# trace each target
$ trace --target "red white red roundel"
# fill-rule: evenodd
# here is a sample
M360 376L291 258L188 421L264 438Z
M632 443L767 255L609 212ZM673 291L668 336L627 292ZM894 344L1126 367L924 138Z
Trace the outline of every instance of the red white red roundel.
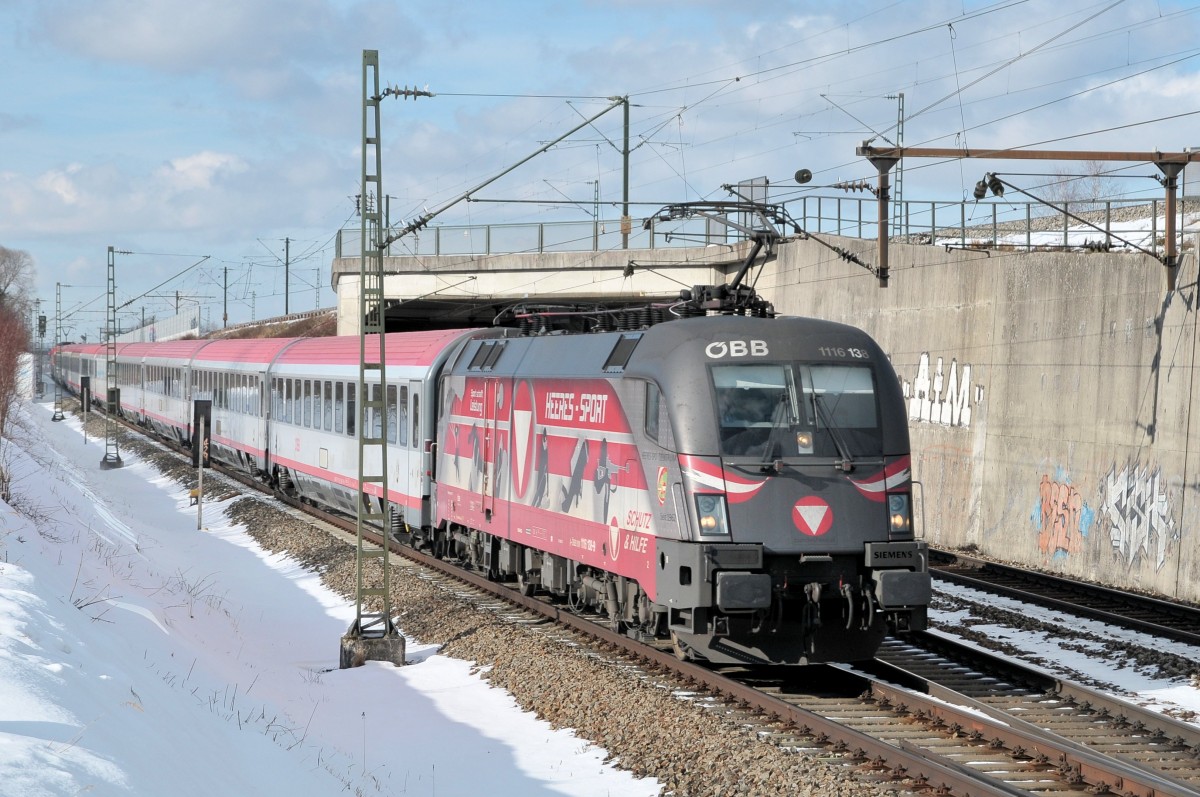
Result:
M808 536L820 536L828 532L832 525L833 515L831 507L823 500L815 496L806 496L797 501L792 510L792 518L793 522L800 532Z
M530 483L535 455L535 426L533 394L529 381L522 381L518 385L513 398L512 431L514 453L513 472L513 486L518 497L524 497Z

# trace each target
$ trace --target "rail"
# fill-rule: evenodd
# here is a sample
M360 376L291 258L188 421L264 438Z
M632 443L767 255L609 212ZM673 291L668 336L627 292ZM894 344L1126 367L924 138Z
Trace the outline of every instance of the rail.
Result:
M902 201L889 231L890 241L967 248L1003 248L1029 251L1064 249L1123 249L1125 242L1160 252L1165 223L1163 199L1149 200L1095 200L1067 202L1056 211L1041 203L1000 200L977 202ZM528 253L607 251L622 249L621 220L597 220L473 225L433 225L393 243L385 254L392 257L469 256ZM877 200L873 197L812 195L783 203L799 225L808 232L872 240L878 239ZM695 217L646 231L636 218L627 240L629 249L660 249L737 243L740 239L728 227ZM335 244L335 258L359 257L360 233L358 226L339 229ZM1180 199L1180 237L1187 223L1200 219L1200 197Z

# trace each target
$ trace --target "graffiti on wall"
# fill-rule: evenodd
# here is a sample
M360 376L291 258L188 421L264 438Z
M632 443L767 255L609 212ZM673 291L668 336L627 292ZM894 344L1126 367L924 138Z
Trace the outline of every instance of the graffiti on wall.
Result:
M1040 552L1051 557L1063 557L1081 551L1095 519L1095 512L1087 504L1080 493L1061 471L1053 479L1047 474L1043 474L1039 489L1039 499L1032 513L1031 520L1039 531L1038 543Z
M947 369L941 356L937 357L936 366L931 369L931 358L929 352L921 354L916 377L910 382L902 378L901 386L909 407L909 417L911 421L953 426L970 427L973 406L982 400L984 391L981 385L971 386L972 365L966 364L961 366L952 358Z
M1180 536L1172 512L1160 468L1126 466L1118 472L1115 464L1102 481L1100 509L1104 522L1109 528L1109 537L1113 554L1131 568L1142 562L1152 565L1156 571L1163 567L1167 553L1173 541L1178 541Z

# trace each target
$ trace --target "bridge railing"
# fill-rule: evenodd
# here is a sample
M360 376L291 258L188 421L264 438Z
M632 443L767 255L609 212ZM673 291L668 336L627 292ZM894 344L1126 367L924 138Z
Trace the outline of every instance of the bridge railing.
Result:
M1122 240L1155 252L1162 246L1164 200L1096 200L1065 203L1056 211L1042 203L999 200L980 202L903 201L889 220L888 236L893 241L967 247L1000 247L1025 250L1126 247ZM478 256L500 254L621 250L622 244L620 219L471 225L432 225L392 243L386 256ZM810 195L785 203L789 213L807 232L873 240L878 239L877 200L872 197ZM630 249L655 249L737 243L741 238L731 229L700 218L675 221L645 231L639 219L634 219L627 242ZM337 231L335 258L356 257L360 254L360 229L356 226ZM1178 202L1185 219L1200 209L1200 199L1190 198ZM1078 221L1084 217L1093 227Z

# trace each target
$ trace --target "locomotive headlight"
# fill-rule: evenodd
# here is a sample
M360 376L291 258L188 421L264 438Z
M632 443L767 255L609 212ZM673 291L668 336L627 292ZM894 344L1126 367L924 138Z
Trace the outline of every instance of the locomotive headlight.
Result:
M717 494L695 494L695 498L699 528L702 535L728 535L729 532L725 496Z
M889 532L894 535L911 533L911 519L910 496L906 493L894 493L887 496L887 500L889 520Z
M813 454L813 435L811 431L804 430L796 432L796 441L798 450L800 454Z

